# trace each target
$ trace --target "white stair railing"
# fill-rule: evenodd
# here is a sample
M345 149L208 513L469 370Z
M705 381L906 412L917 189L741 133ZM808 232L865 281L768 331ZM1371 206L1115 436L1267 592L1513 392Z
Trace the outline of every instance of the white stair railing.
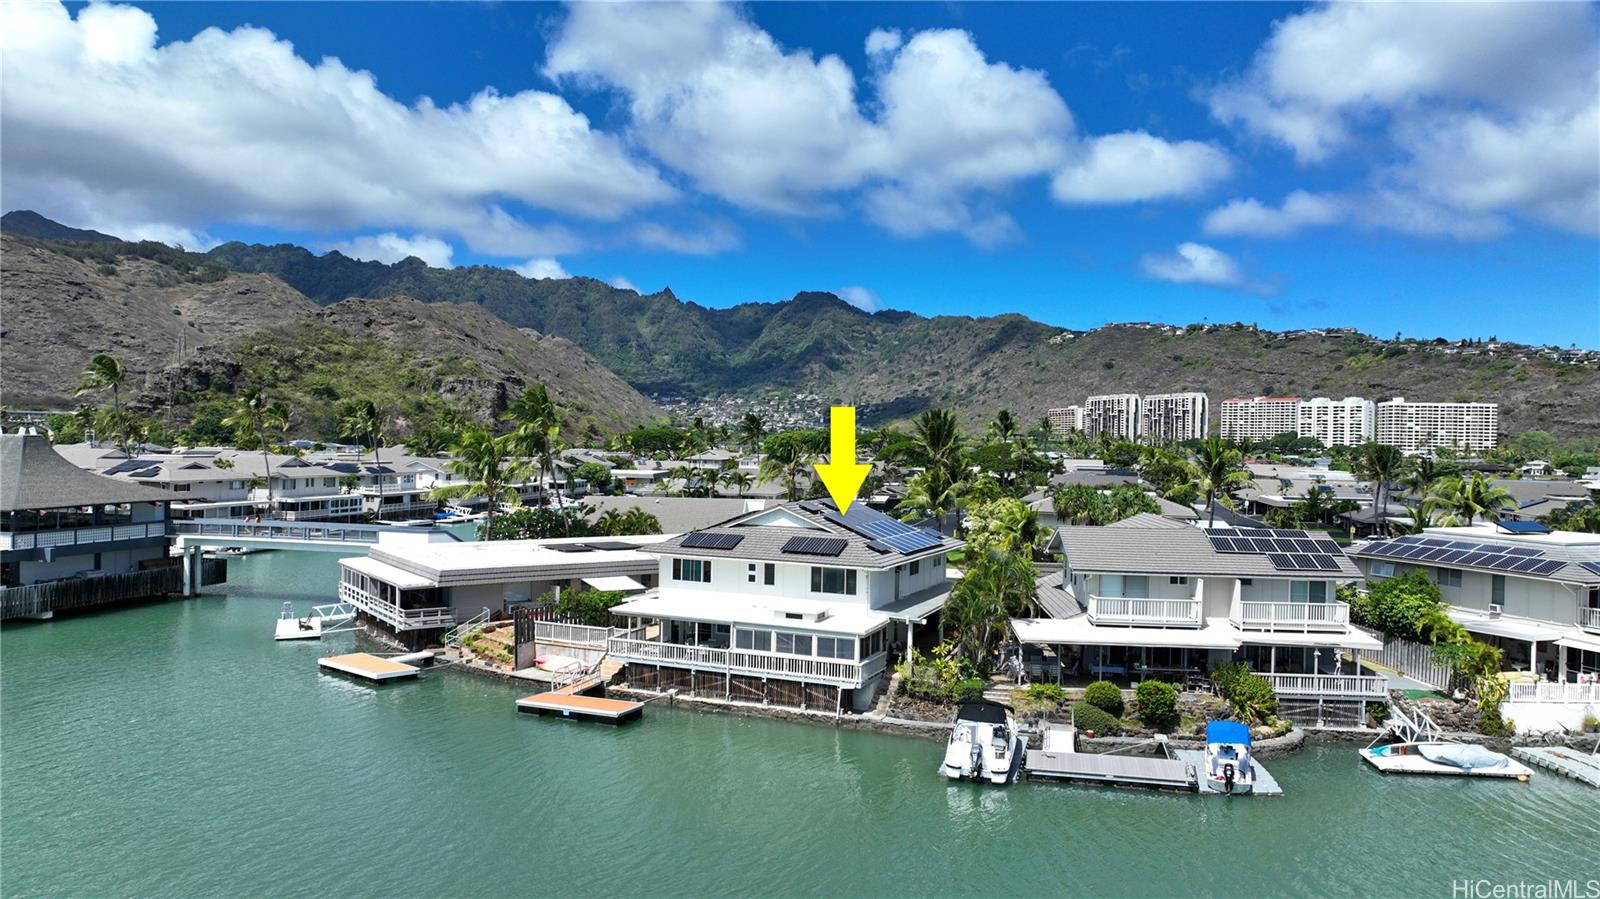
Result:
M453 628L445 633L441 639L441 645L447 646L456 645L470 632L488 621L491 616L491 612L486 606L479 614Z

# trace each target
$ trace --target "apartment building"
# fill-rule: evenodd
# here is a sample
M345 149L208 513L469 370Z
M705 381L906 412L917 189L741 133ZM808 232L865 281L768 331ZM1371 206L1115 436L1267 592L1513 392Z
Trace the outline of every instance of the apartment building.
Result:
M1204 438L1208 432L1209 404L1207 394L1196 392L1144 395L1139 408L1139 438L1152 442L1175 441Z
M1341 400L1334 400L1324 396L1298 402L1296 433L1303 438L1315 438L1328 447L1339 446L1356 446L1373 440L1375 435L1375 404L1370 400L1359 397L1347 397Z
M1114 394L1088 397L1082 411L1080 430L1092 437L1104 434L1112 438L1132 440L1139 437L1140 411L1140 396L1136 394Z
M1408 402L1401 396L1376 404L1375 438L1378 442L1395 446L1409 453L1439 447L1448 447L1475 450L1493 449L1497 445L1498 427L1498 403Z
M1294 396L1280 397L1257 396L1252 398L1230 398L1223 401L1220 408L1221 434L1224 439L1251 442L1269 440L1283 433L1297 432L1299 398Z
M1050 427L1051 435L1056 438L1065 438L1074 431L1082 430L1081 422L1082 410L1077 404L1061 408L1048 409L1046 415Z

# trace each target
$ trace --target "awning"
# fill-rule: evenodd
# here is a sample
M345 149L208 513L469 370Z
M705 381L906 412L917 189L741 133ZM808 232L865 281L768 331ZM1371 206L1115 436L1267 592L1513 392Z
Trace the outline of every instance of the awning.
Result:
M1600 636L1585 634L1574 634L1559 639L1555 641L1558 646L1589 652L1600 653Z
M1237 631L1224 619L1207 619L1204 628L1154 628L1111 626L1096 626L1090 622L1086 614L1064 619L1011 619L1011 626L1020 641L1024 643L1099 646L1159 647L1205 649L1237 649L1241 644Z
M623 575L599 576L581 578L582 582L597 590L604 591L610 591L633 592L645 590L646 586L631 577Z
M1526 641L1547 642L1556 640L1569 634L1571 629L1537 620L1512 616L1490 617L1482 614L1451 608L1448 613L1449 617L1470 632Z
M1382 650L1383 642L1351 626L1344 631L1326 632L1274 632L1244 631L1239 634L1241 642L1248 645L1283 646L1299 647L1303 646L1366 650Z

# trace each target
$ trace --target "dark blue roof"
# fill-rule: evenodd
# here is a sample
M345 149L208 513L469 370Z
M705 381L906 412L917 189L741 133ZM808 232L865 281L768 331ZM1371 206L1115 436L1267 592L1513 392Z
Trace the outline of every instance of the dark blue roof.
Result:
M1536 534L1551 533L1551 528L1537 521L1526 521L1505 519L1497 522L1498 527L1509 533L1518 534Z
M1217 743L1232 743L1250 745L1251 739L1248 727L1241 723L1230 721L1209 721L1206 727L1206 738L1208 744Z

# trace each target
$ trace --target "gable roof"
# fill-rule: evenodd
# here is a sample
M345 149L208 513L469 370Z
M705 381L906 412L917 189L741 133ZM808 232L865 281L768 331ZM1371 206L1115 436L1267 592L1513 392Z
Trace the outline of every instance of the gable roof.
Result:
M45 438L35 435L0 435L0 511L67 508L92 505L144 502L169 502L173 497L164 491L85 471L59 454Z

